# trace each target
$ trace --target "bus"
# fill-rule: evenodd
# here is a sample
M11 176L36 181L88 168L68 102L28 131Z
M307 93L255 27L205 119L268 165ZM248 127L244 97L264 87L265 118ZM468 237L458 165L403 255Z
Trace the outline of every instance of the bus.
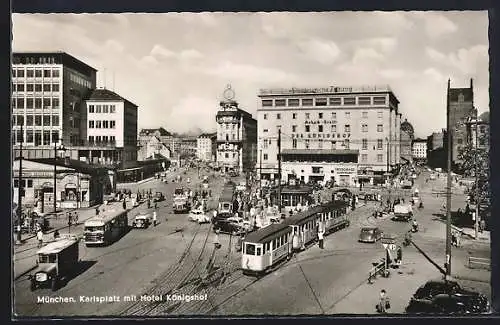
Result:
M128 215L126 210L107 210L100 212L100 214L89 219L84 224L84 241L86 246L99 245L108 245L121 236L127 231L128 225Z
M235 192L235 188L236 186L233 182L229 182L224 185L221 195L219 199L218 209L217 213L231 213L232 215L233 209L233 204Z

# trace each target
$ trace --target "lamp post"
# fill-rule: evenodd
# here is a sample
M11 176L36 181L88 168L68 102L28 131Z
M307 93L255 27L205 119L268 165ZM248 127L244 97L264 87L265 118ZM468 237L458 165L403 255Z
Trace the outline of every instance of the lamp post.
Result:
M53 212L56 213L57 211L57 203L56 196L57 192L56 188L57 174L57 162L58 154L57 156L58 151L63 152L65 151L63 144L58 141L54 141L54 176L53 183L54 181L53 190Z
M475 226L475 238L477 241L479 234L478 235L479 221L479 206L480 202L479 197L479 186L478 179L479 181L478 174L478 157L477 159L478 151L478 131L479 126L478 115L478 111L479 110L475 109L475 153L474 157L475 161L474 165L475 171L476 193Z

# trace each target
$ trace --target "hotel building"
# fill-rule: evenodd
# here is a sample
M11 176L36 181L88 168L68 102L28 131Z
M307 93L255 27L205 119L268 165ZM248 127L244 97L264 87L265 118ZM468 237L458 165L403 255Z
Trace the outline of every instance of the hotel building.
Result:
M257 114L258 130L259 159L257 165L260 170L262 179L276 179L278 175L278 129L281 129L282 178L286 181L292 178L306 182L334 180L337 185L354 185L360 181L374 183L384 182L387 175L400 163L400 133L401 115L398 108L399 101L389 86L374 87L334 87L320 88L262 89L259 94L260 102Z
M61 140L65 146L80 145L85 139L82 131L84 100L96 85L96 70L83 62L64 52L19 52L13 53L12 76L12 102L13 116L12 142L14 146L14 157L19 156L19 144L23 142L24 158L45 158L54 157L53 143ZM21 125L23 129L21 134Z
M229 86L224 93L225 100L220 101L220 108L216 115L217 127L217 153L216 160L219 167L226 171L234 170L240 172L250 171L254 169L257 158L257 121L253 119L251 114L238 107L238 103L234 100L234 93Z
M427 159L427 140L425 139L414 139L412 145L412 155L414 160L418 160L422 161Z

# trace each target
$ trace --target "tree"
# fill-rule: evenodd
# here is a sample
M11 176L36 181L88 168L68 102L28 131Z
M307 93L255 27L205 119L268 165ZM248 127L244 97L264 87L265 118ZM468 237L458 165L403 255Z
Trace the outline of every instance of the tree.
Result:
M472 143L468 143L467 145L459 150L459 158L461 162L459 168L461 173L466 177L475 179L470 191L473 202L479 202L480 205L484 205L488 210L490 206L490 186L489 181L490 177L489 154L488 148L480 147L476 148ZM476 197L477 193L476 188L479 187L479 197ZM481 135L478 141L485 137ZM477 172L477 178L476 175L476 170Z

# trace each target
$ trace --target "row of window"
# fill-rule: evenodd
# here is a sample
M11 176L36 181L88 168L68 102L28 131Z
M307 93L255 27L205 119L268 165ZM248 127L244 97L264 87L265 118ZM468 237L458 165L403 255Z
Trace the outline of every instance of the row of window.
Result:
M104 121L98 120L97 121L89 120L89 128L93 128L102 129L100 128L106 129L110 128L111 129L115 129L116 125L116 121L112 120L109 121L105 120Z
M374 141L370 141L365 138L361 140L361 150L368 150L368 146L369 142L373 144L373 150L383 150L384 139L378 139ZM337 143L342 143L343 146L349 146L349 139L343 139L345 140L334 141L330 141L332 149L336 149ZM272 144L272 139L264 139L262 142L263 148L266 149ZM318 148L323 148L323 143L328 141L324 141L324 139L317 139ZM297 148L298 139L292 139L292 148L295 149ZM306 138L304 141L306 148L309 148L310 140Z
M60 75L60 70L58 69L40 69L26 68L26 70L21 68L16 68L18 69L12 69L12 75L13 77L24 78L25 76L28 78L42 78L42 76L45 78L58 78Z
M26 122L23 115L13 115L12 117L13 121L13 125L22 126L22 125L31 126L59 126L59 116L57 115L27 115L26 118Z
M230 156L231 155L227 152L224 153L220 152L219 151L219 156L225 155L224 156L227 160ZM236 154L234 151L232 154L232 158L236 158Z
M345 126L344 124L344 132L346 133L350 133L351 131L351 126L350 124L346 124ZM362 132L364 133L368 132L368 124L362 124L361 127ZM330 128L330 132L335 133L337 132L337 125L331 125ZM320 132L324 132L324 125L317 125L317 131ZM383 132L383 124L378 124L377 127L377 132ZM305 132L311 132L311 125L305 125L304 128ZM292 125L292 132L294 133L298 132L298 126L296 125ZM263 133L268 133L270 129L263 129ZM277 126L277 129L281 129L281 126Z
M21 187L26 188L32 188L33 186L33 180L31 179L25 180L27 179L23 179L22 182L23 186ZM19 187L19 179L14 179L14 187L17 188Z
M90 112L88 113L115 113L116 111L116 105L89 105L88 111Z
M386 105L386 96L377 96L373 97L369 96L345 96L347 97L317 98L289 99L262 99L262 107L292 107L305 106L330 106L353 105Z
M60 102L59 98L54 98L46 97L44 98L12 98L12 108L15 109L42 109L42 107L46 109L60 109Z
M70 80L75 83L79 85L90 89L92 86L91 82L79 76L74 74L70 74Z
M20 92L53 92L59 92L60 90L60 85L57 83L43 83L45 84L38 83L32 84L34 83L14 83L13 86L13 91Z
M34 130L26 129L26 139L24 142L24 136L21 132L21 130L16 130L18 131L13 132L12 137L13 143L18 143L25 142L29 144L34 144L35 146L42 145L50 145L59 140L59 131L48 131Z
M365 163L368 162L368 154L360 154L361 162ZM380 163L383 162L384 156L383 154L377 154L376 159L376 161ZM269 160L269 157L267 153L265 153L261 156L263 156L263 161L265 161ZM333 174L333 171L332 172Z
M92 144L109 144L113 144L117 141L116 140L115 136L93 136L89 136L88 139L89 143Z
M369 112L367 111L363 111L362 114L362 118L367 119L369 118ZM318 119L321 119L326 118L324 113L319 111L318 115ZM330 118L333 119L337 119L337 112L331 112ZM306 111L305 115L305 119L307 120L311 119L311 113ZM351 112L344 112L344 115L346 119L350 119L351 117ZM383 114L382 110L377 112L377 117L379 118L383 118ZM282 117L282 113L276 113L276 119L280 120ZM298 115L298 113L292 113L292 119L297 119ZM263 119L266 120L268 119L269 115L270 114L266 113L264 114L263 115Z

